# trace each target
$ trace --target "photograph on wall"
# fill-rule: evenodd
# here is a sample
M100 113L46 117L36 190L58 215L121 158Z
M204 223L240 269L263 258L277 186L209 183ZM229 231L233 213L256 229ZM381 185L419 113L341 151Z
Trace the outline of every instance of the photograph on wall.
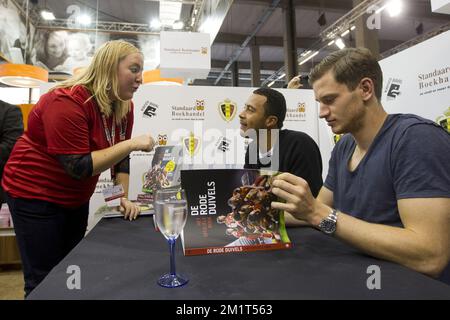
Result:
M5 58L12 63L21 64L30 63L30 58L31 46L28 46L28 43L31 43L32 36L34 32L34 28L31 24L29 25L30 29L28 33L27 32L25 16L20 15L19 9L14 5L12 1L6 1L4 0L0 2L0 54Z
M36 34L33 49L33 61L34 65L38 66L50 71L63 72L73 74L76 68L80 68L87 67L90 63L96 48L105 42L110 39L108 35L97 35L92 32L70 32L63 30L39 30Z

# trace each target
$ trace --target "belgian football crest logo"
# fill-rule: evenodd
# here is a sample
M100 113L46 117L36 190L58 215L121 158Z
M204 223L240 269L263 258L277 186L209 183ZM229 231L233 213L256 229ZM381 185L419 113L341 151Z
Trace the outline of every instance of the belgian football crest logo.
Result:
M184 138L183 141L183 145L185 149L189 154L192 157L196 154L199 148L200 142L200 140L197 136L196 138L192 132L191 132L189 136Z
M236 115L237 109L237 105L229 99L226 99L222 102L220 102L218 108L219 108L219 112L221 116L226 122L230 122L234 117Z
M158 134L158 145L161 146L165 146L167 143L167 134Z

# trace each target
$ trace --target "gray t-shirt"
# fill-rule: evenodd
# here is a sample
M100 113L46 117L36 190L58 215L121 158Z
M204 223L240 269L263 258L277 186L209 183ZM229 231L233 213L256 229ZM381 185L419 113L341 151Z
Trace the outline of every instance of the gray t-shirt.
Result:
M450 198L450 136L443 128L429 120L410 114L393 114L388 116L384 124L372 143L367 153L353 172L349 171L348 164L356 145L353 136L347 134L336 144L329 162L329 171L324 186L333 192L334 208L360 219L370 222L396 226L403 226L398 211L397 200L407 198L426 198L443 197ZM429 212L423 214L432 214L432 207Z

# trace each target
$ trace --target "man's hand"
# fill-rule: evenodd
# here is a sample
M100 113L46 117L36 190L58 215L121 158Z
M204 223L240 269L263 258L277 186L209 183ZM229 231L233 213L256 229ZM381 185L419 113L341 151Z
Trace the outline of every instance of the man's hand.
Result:
M125 219L134 220L138 217L140 213L140 209L139 206L129 200L125 198L121 198L120 211L124 216Z
M286 201L285 203L277 202L272 202L271 208L283 210L289 213L297 219L306 221L312 225L317 226L323 218L327 216L331 209L326 206L315 199L312 194L308 184L305 180L289 173L282 173L274 178L272 185L273 185L272 192L277 196Z

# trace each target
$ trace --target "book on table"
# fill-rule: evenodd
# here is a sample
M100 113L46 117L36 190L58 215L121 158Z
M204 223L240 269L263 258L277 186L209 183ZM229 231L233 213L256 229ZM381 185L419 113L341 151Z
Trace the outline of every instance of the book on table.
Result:
M140 203L153 204L154 195L158 189L173 188L180 185L180 174L182 155L182 150L181 146L159 146L156 147L152 161L147 172L144 173L142 179L142 193L137 195L137 199Z
M271 202L280 200L271 192L273 179L277 172L243 169L221 169L219 170L181 170L181 185L186 192L188 208L188 218L181 236L184 253L186 255L216 254L234 252L281 249L286 249L292 246L286 231L283 212L271 208Z

